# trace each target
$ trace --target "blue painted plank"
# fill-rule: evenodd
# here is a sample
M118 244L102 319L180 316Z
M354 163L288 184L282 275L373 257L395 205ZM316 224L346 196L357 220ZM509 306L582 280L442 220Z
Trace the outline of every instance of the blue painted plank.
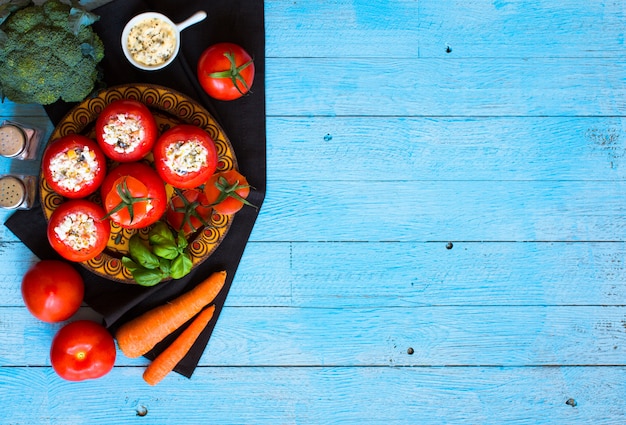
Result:
M544 181L567 180L624 180L626 167L621 164L626 152L624 145L626 122L623 117L483 117L479 118L467 117L452 118L442 117L417 118L398 117L272 117L268 119L268 174L271 180L280 181L303 180L323 180L333 176L340 180L540 180Z
M626 13L622 2L613 2L566 0L557 2L546 0L528 2L523 0L491 1L463 1L455 0L423 1L349 0L328 2L275 0L266 3L267 55L271 57L382 57L389 58L422 57L603 57L624 54L623 25Z
M258 223L250 237L255 241L297 241L301 242L356 241L533 241L623 241L626 231L623 196L626 189L622 181L421 181L401 180L396 176L392 181L336 181L332 179L321 181L298 181L285 185L270 179L268 183L268 195L261 211Z
M624 85L626 62L620 57L580 59L576 58L495 58L444 59L326 58L267 58L267 116L456 116L621 116L626 106L626 89Z
M538 367L494 368L477 366L472 368L324 367L288 368L284 367L260 368L238 367L199 368L190 380L175 375L169 376L155 388L146 388L136 368L117 368L109 375L97 381L80 383L61 382L49 368L0 368L0 399L8 406L23 407L0 410L0 422L10 424L108 425L113 424L272 424L409 424L418 423L427 425L480 423L486 425L508 423L529 424L615 425L626 415L623 399L626 379L626 367Z
M227 299L227 305L234 307L303 307L380 308L442 306L556 306L623 305L626 294L626 286L619 284L626 279L624 243L472 243L454 242L449 250L448 242L426 243L340 243L251 242L245 252ZM21 278L30 265L37 260L22 244L0 245L0 288L0 307L23 307L20 289Z
M625 307L560 306L485 306L381 307L353 308L330 306L313 308L245 307L224 307L200 364L211 366L380 366L407 366L450 367L482 365L496 366L603 365L625 365L626 335L622 322L626 311ZM50 325L36 320L24 307L0 308L0 321L5 345L15 348L0 353L0 364L7 366L50 366L48 352L54 334L63 324ZM119 353L116 366L146 365L145 359L128 359ZM91 311L87 309L72 320L86 316ZM384 283L373 279L372 285Z

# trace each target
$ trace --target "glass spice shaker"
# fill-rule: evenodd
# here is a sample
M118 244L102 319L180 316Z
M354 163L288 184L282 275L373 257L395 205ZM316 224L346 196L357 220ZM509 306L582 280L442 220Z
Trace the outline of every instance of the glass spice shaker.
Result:
M0 155L8 158L17 159L35 159L37 147L42 137L42 131L36 128L27 126L16 122L5 120L0 125Z
M37 176L19 175L4 175L0 177L0 208L9 210L26 209L30 209L35 205L38 180Z

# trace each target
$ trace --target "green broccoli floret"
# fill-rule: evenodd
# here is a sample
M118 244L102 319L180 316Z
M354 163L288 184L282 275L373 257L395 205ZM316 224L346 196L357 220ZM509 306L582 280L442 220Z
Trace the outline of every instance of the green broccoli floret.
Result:
M101 40L89 25L98 17L77 9L74 9L58 0L49 0L39 6L32 4L11 14L0 28L0 97L5 98L17 103L29 103L50 104L60 99L70 102L80 102L93 91L98 76L97 65L104 57L104 47Z

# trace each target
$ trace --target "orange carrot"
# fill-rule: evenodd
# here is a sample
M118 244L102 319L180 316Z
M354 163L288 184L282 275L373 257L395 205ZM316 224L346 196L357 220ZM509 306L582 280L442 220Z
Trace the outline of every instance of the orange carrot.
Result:
M168 374L169 374L180 361L188 352L200 334L205 328L213 316L215 309L215 304L201 311L186 329L176 338L172 344L168 347L151 362L144 372L143 379L150 385L156 385Z
M168 303L150 310L138 317L122 325L116 333L119 348L126 356L131 358L138 357L148 352L159 342L193 317L213 301L223 287L226 279L226 271L214 273L201 282L195 287Z

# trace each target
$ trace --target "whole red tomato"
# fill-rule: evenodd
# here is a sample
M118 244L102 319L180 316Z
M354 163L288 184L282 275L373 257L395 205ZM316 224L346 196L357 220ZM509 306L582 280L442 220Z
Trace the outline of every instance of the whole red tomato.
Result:
M79 308L83 300L84 292L84 284L81 275L69 264L61 261L53 260L43 260L36 263L27 271L22 280L21 291L24 302L30 313L38 319L50 323L54 323L66 320L73 316Z
M233 214L240 210L245 205L254 206L247 200L250 190L250 186L245 177L235 169L216 173L205 183L204 190L208 203L213 207L214 211L223 214Z
M150 152L157 138L158 130L155 119L148 107L139 101L128 99L120 99L110 103L105 107L97 118L95 126L96 138L105 155L115 161L122 162L131 162L140 160Z
M104 154L97 143L86 137L78 134L69 134L53 141L46 147L42 159L42 168L45 179L54 191L67 198L82 198L96 191L102 182L106 174L106 159Z
M105 215L103 208L93 202L83 199L75 199L63 203L56 208L50 217L47 229L47 237L52 248L64 258L71 261L80 262L87 261L97 256L106 248L110 234L110 224L108 220L104 219Z
M114 339L105 327L95 322L87 320L80 320L68 324L61 328L53 338L50 354L51 363L54 370L61 378L71 381L79 381L99 378L110 372L114 365L116 357L116 349Z
M196 189L188 189L184 191L177 191L177 195L173 196L167 209L166 216L168 224L178 232L182 230L186 236L191 234L203 227L209 224L212 210L203 191Z
M153 151L155 167L160 177L167 183L175 187L184 189L197 187L203 184L216 171L218 160L217 150L214 142L206 131L198 127L187 124L180 124L166 131L158 138Z
M224 42L213 45L209 47L201 54L197 67L198 80L205 91L212 97L219 100L232 100L237 99L249 92L254 80L255 70L253 59L242 47L236 44Z
M148 226L159 220L167 208L167 197L164 183L154 169L142 162L135 162L131 163L124 163L110 170L101 187L101 196L106 211L110 219L125 228L140 228Z

